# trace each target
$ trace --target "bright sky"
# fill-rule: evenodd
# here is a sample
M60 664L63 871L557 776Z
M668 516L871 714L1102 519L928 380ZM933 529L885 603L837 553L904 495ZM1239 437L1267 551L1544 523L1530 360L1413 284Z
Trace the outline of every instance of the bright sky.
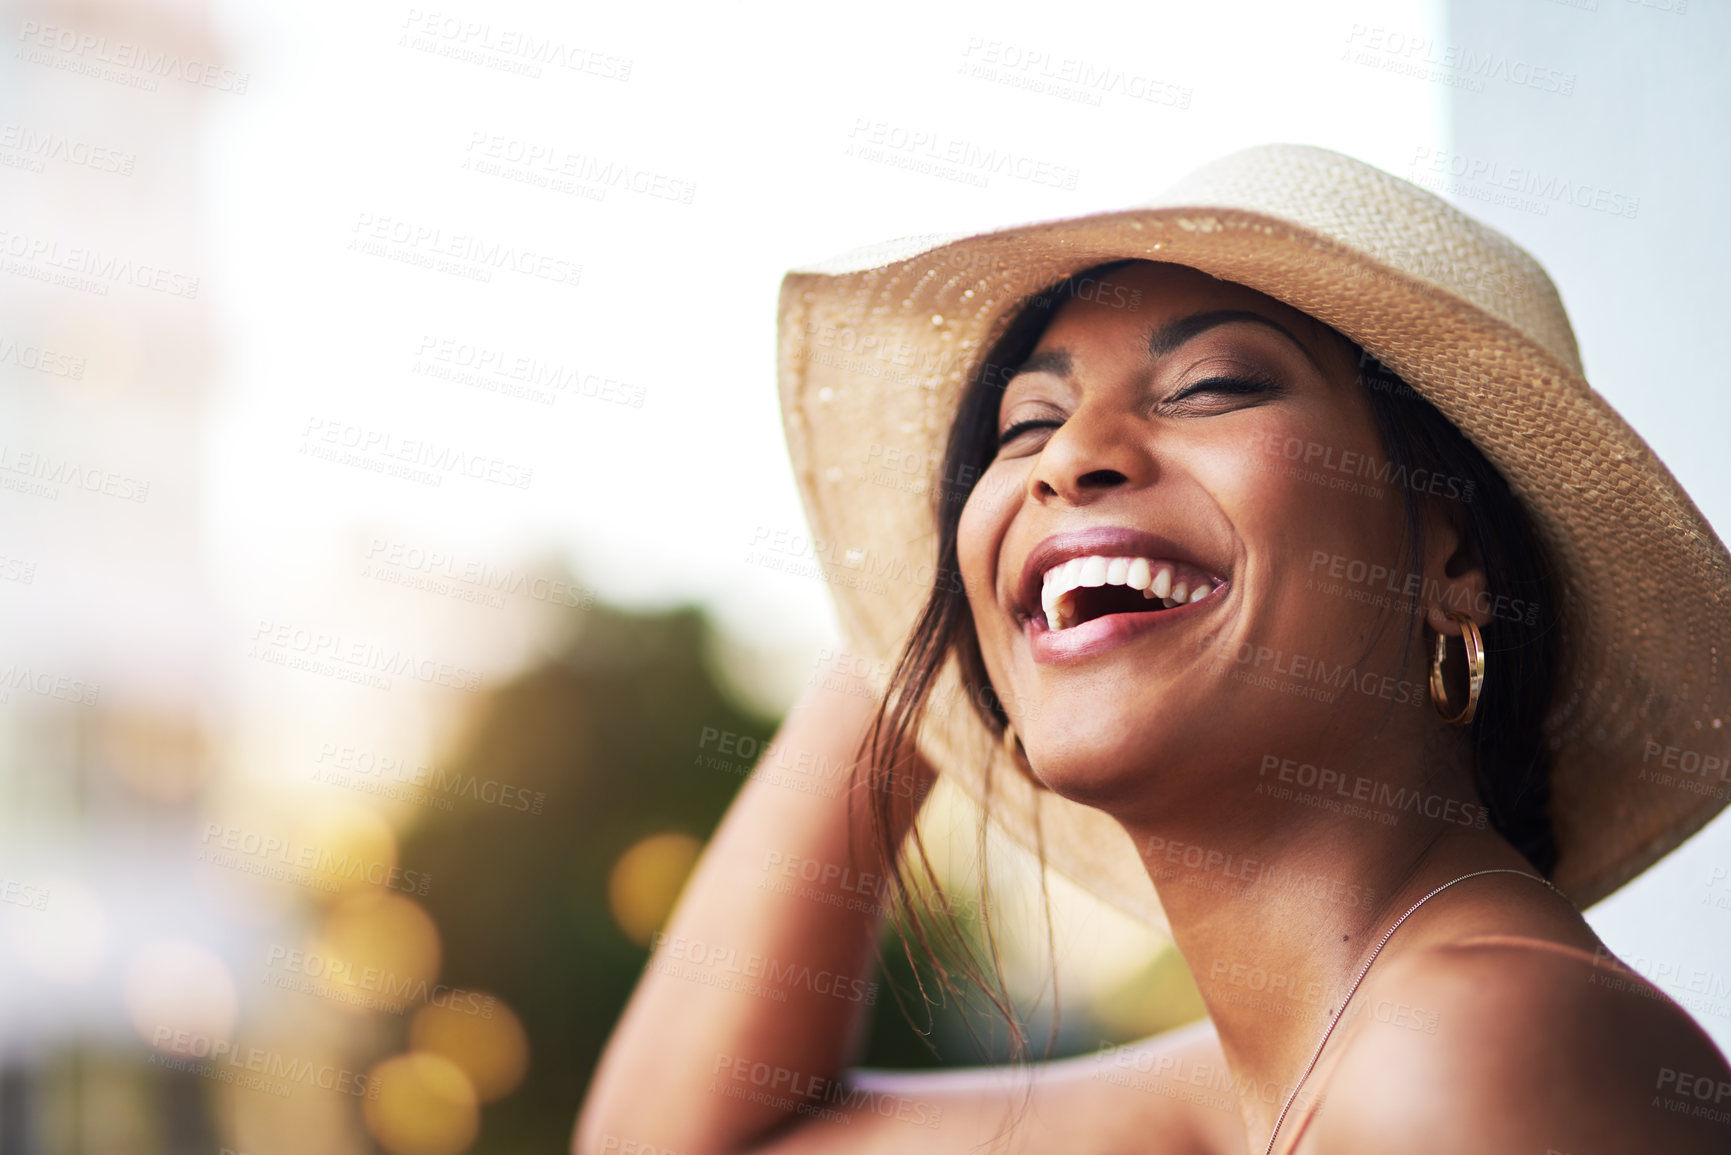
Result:
M206 159L211 278L223 345L210 443L212 547L230 586L259 601L340 580L361 542L382 534L499 563L557 548L607 597L641 604L696 597L719 608L732 629L769 645L808 644L831 628L827 592L814 581L752 569L743 561L754 532L804 526L780 434L773 366L776 285L786 268L876 240L1117 208L1150 195L1201 162L1253 143L1290 139L1331 146L1400 171L1441 133L1440 91L1338 60L1356 26L1428 27L1426 6L1413 3L1242 6L1262 35L1234 36L1214 5L1130 3L1065 24L1046 5L995 6L989 23L928 4L886 3L822 18L809 6L720 5L671 17L652 7L495 4L420 9L392 4L247 3L224 4L220 21L236 62L254 73L248 97L213 107ZM1027 153L1079 171L1073 192L1000 176L978 189L843 155L853 133L875 123ZM479 482L433 488L338 467L310 471L297 452L312 421L315 437L425 439L534 471L527 490ZM359 231L516 245L583 268L576 286L500 271L489 285L348 249ZM421 351L455 369L481 349L608 378L642 407L568 395L551 407L416 373ZM551 169L614 161L657 177L662 197L609 188L603 201L507 179L474 163L528 155ZM1137 80L1158 102L1107 93L1096 106L1008 84L1062 69L1067 58ZM591 52L591 73L546 69L538 79L435 53L470 51L497 64L525 33Z

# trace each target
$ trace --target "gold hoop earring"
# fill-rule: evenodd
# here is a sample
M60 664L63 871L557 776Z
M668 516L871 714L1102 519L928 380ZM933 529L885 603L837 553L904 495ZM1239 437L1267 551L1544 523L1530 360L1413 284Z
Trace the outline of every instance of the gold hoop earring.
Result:
M1443 674L1443 666L1446 650L1446 635L1438 633L1430 669L1429 686L1431 699L1438 712L1448 724L1464 726L1472 722L1481 693L1485 672L1485 653L1481 630L1473 618L1457 611L1448 611L1446 617L1462 624L1462 638L1465 649L1468 669L1468 698L1464 707L1456 715L1450 716Z

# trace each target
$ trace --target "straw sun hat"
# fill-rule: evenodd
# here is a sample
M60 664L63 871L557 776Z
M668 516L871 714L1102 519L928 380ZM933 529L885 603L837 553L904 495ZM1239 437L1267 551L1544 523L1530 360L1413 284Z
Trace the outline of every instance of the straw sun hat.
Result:
M1354 339L1450 418L1505 476L1559 566L1565 653L1545 731L1553 747L1552 812L1560 855L1554 879L1582 908L1610 893L1697 831L1731 799L1731 558L1702 515L1641 438L1586 383L1571 325L1547 273L1512 241L1414 185L1354 159L1317 148L1274 144L1212 162L1143 206L979 234L894 241L787 273L780 294L778 372L786 435L816 549L852 647L889 669L930 589L936 552L934 501L947 433L966 381L1022 302L1060 279L1109 260L1138 258L1183 264L1282 300ZM1154 890L1129 838L1106 814L1057 797L1014 770L970 705L950 662L919 744L932 763L977 798L991 777L991 815L1016 841L1034 847L1037 816L1048 864L1146 923L1164 925Z

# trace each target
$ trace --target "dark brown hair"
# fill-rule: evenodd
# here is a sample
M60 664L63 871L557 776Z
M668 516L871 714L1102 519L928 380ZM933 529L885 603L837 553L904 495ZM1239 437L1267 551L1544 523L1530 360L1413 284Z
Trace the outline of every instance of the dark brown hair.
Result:
M1488 675L1470 730L1474 783L1491 825L1547 877L1555 870L1557 848L1548 810L1551 754L1542 729L1559 667L1558 606L1551 562L1523 507L1491 462L1431 402L1343 336L1359 357L1359 376L1386 454L1384 476L1411 477L1419 470L1447 479L1483 565L1488 589L1522 612L1498 615L1484 630ZM862 765L870 767L874 846L889 881L903 949L911 962L916 941L945 993L955 993L950 967L962 972L1011 1022L1017 1056L1026 1050L997 966L997 948L986 920L986 967L952 921L913 901L916 891L942 896L942 887L916 828L907 855L894 842L889 752L909 750L946 662L954 656L972 706L991 732L1002 735L1009 719L986 673L965 592L957 581L935 580L895 669L862 753ZM1118 261L1084 270L1024 300L971 374L950 429L936 496L937 575L958 573L958 521L975 484L996 454L999 400L1008 381L1031 354L1056 312L1084 279L1101 277L1133 261ZM1423 521L1427 502L1445 500L1402 483L1405 523L1402 553L1411 574L1424 571ZM1403 611L1409 648L1418 607Z

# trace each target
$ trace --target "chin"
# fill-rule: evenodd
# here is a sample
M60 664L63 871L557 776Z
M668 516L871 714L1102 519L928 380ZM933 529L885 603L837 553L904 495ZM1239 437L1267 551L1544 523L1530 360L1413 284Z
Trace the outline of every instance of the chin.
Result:
M1069 711L1050 703L1053 713L1064 719L1057 725L1030 726L1023 740L1036 778L1055 793L1071 801L1111 812L1138 806L1163 788L1159 768L1169 768L1179 763L1177 736L1150 725L1147 713L1128 718L1120 711L1087 710Z

